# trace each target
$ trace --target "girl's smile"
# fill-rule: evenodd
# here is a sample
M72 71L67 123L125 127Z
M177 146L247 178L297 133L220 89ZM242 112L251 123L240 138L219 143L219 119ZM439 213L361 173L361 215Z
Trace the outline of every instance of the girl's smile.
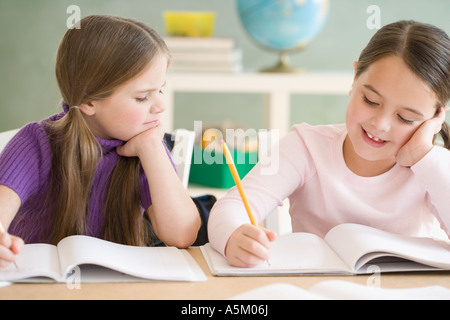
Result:
M362 136L363 138L366 143L372 147L377 148L381 148L385 146L389 141L384 140L371 134L368 132L362 127L361 126Z

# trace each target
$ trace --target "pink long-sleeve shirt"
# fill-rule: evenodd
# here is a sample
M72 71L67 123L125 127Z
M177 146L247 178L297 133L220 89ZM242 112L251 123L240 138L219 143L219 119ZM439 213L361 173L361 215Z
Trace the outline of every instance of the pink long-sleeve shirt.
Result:
M334 226L344 223L358 223L400 234L415 236L431 236L436 217L441 225L448 235L450 229L450 150L435 146L427 155L411 168L406 168L397 164L390 171L375 177L362 177L355 174L347 167L343 155L343 145L347 132L345 125L315 126L301 124L295 126L279 143L274 150L279 147L279 152L259 162L243 180L243 185L256 219L260 222L288 197L290 202L290 212L293 232L310 232L322 237ZM218 201L212 210L208 225L209 240L212 246L223 254L230 235L241 225L250 223L237 189L233 187L226 196ZM268 175L266 169L271 166L277 168L275 174Z

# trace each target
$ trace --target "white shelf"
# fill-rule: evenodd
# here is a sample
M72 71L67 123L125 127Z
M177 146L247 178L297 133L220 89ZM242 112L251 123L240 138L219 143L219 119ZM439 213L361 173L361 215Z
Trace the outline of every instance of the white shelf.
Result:
M167 82L166 95L166 103L165 122L169 131L173 129L174 109L175 100L173 95L177 92L187 92L208 93L212 92L223 93L260 93L266 95L266 129L278 129L280 138L289 131L290 120L291 94L341 95L347 95L351 89L354 75L350 73L338 72L315 72L296 74L247 73L169 73Z

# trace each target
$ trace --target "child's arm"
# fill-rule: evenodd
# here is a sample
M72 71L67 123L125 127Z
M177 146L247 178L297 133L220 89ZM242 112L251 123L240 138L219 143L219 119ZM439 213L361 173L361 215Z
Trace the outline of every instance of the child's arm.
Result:
M427 155L413 166L410 168L414 173L415 177L427 193L427 203L431 211L438 219L441 225L450 237L450 214L449 210L450 206L450 151L444 148L438 147L434 147Z
M293 130L273 147L270 157L261 159L257 165L243 178L242 183L253 212L258 223L262 222L273 210L282 205L284 199L290 195L294 190L315 173L312 162L304 142L297 131ZM250 225L250 221L238 191L234 186L226 196L216 202L212 210L208 223L208 235L212 247L226 257L229 263L235 266L244 267L252 266L263 263L268 257L270 244L276 237L275 233ZM266 168L275 168L274 172L267 173Z
M124 146L118 148L117 151L121 156L138 156L141 162L148 181L152 201L152 205L148 209L148 214L154 230L159 239L167 245L183 248L190 246L196 239L201 222L197 208L180 181L168 157L162 141L164 132L160 126L146 131L128 141Z
M6 231L18 210L21 204L19 196L11 189L0 184L0 222ZM20 251L23 246L23 240L17 237L9 235L7 232L0 232L0 270L7 267L11 263L15 261L17 255Z
M397 162L403 166L410 167L418 180L427 192L429 196L428 200L431 204L434 215L438 218L446 232L450 235L450 214L448 214L448 208L450 208L450 151L440 147L433 146L432 142L434 135L440 131L442 124L445 120L445 112L448 111L448 107L440 109L438 114L433 118L423 123L408 142L399 152L397 156Z

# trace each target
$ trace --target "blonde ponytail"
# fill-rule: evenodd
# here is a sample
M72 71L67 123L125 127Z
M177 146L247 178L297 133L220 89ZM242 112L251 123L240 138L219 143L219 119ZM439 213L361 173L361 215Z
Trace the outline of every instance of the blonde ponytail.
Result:
M76 109L70 109L66 116L54 122L49 122L46 124L49 134L53 157L52 158L52 174L48 197L49 201L52 201L48 205L54 209L55 215L51 229L51 242L55 244L66 236L74 234L82 234L86 232L86 227L85 218L88 205L89 194L91 181L95 171L100 153L100 145L85 122L80 110Z

